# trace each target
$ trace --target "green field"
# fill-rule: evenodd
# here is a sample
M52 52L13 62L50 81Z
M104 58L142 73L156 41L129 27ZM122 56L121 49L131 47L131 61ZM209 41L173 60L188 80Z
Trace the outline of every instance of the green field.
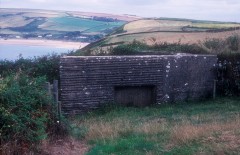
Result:
M114 22L96 21L96 20L80 18L66 16L64 17L49 18L49 20L45 23L39 26L40 27L43 29L47 30L64 31L82 31L91 33L92 32L100 32L105 30L108 29L116 28L124 24L124 22L120 21Z
M106 14L77 12L59 11L38 10L20 9L0 9L0 37L5 39L20 38L28 39L31 38L36 39L43 38L41 39L62 40L67 40L85 42L93 42L98 40L111 33L115 32L115 30L123 25L130 20L134 20L134 18L129 18L126 16L122 16Z
M168 154L166 155L177 154L185 155L192 154L238 154L240 151L240 134L239 130L240 126L240 103L239 98L232 99L224 98L218 98L220 99L197 102L188 102L173 104L161 105L143 108L123 107L116 106L110 107L86 114L72 120L72 135L86 142L89 146L89 150L88 155L102 154L129 155L127 154L138 155Z
M229 28L240 27L240 24L238 23L214 23L208 22L210 23L193 23L192 26L197 28L201 28L214 29L224 29Z

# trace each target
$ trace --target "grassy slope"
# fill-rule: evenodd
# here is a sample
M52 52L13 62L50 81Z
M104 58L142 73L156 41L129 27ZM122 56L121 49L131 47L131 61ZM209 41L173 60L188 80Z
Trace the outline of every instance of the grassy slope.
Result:
M133 33L131 32L138 33L156 31L167 31L171 32L172 31L184 31L182 28L187 26L188 27L205 28L210 30L215 29L229 28L236 27L240 27L240 23L221 22L207 21L186 20L171 19L140 19L142 20L133 21L129 23L127 23L124 27L124 33Z
M91 147L90 151L88 153L89 155L100 154L152 154L223 154L237 154L240 150L240 134L239 130L240 126L240 119L239 121L240 111L239 98L233 99L222 98L212 101L213 100L196 103L192 102L186 103L181 103L173 105L162 105L144 108L131 108L117 107L103 110L84 115L72 121L73 126L79 126L81 130L74 130L75 135L79 136L89 143Z
M199 41L203 41L207 39L217 38L220 39L224 39L234 34L240 34L240 30L235 30L234 27L240 27L240 23L229 23L223 22L205 21L193 20L181 19L162 18L158 19L144 19L130 22L126 24L120 29L115 33L113 33L105 38L95 43L89 45L82 51L93 50L99 50L100 47L103 50L108 50L110 46L120 45L124 43L128 43L134 40L144 42L150 45L157 43L167 42L170 43L175 43L180 41L184 44L189 43L199 43ZM221 32L204 32L207 30L216 30Z

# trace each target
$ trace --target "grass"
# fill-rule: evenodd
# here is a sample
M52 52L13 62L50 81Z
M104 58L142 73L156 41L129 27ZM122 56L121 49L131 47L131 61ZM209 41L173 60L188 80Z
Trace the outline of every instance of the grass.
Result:
M134 33L139 32L139 33L143 32L160 31L182 31L181 29L182 27L192 25L192 23L187 21L180 21L168 20L164 20L146 19L141 19L143 20L139 20L128 23L125 25L124 26L124 31L126 31L128 33Z
M95 53L103 52L107 54L109 53L109 49L113 47L130 44L135 41L137 41L150 46L155 45L164 44L162 43L173 44L181 44L196 45L201 48L203 47L205 48L203 44L212 40L216 40L223 41L227 40L227 38L234 36L240 35L240 30L228 31L212 33L213 32L204 32L206 33L198 32L191 33L185 32L166 32L146 33L136 34L117 36L109 36L106 38L94 44L92 44L78 51L76 55L80 53L84 55L85 51L86 52L90 55L98 55ZM219 48L217 53L222 53L219 51L226 51L228 47L229 46L222 46L218 46ZM164 51L164 49L157 49L160 51ZM211 49L205 49L208 50L212 53ZM177 51L180 52L184 52L182 51ZM116 44L119 43L121 44ZM145 50L147 49L142 49Z
M112 22L98 21L90 19L79 18L71 17L65 16L67 17L63 17L49 18L49 21L40 26L42 28L46 30L54 30L71 31L98 32L108 29L116 27L118 27L124 24L124 22Z
M125 107L117 107L98 110L94 112L83 115L73 119L72 124L79 127L81 139L88 142L91 147L90 151L87 154L91 155L96 154L169 154L235 154L240 151L240 134L239 130L240 126L240 103L239 98L220 98L216 100L202 101L197 103L193 102L180 103L171 105L160 105L143 108Z
M239 27L240 25L240 24L236 23L212 23L208 22L210 23L193 23L192 27L193 25L193 27L204 28L216 29L229 28Z
M126 31L128 33L138 33L156 31L170 31L168 32L175 31L183 31L182 28L188 26L196 28L190 30L197 31L201 31L213 29L219 30L217 29L223 29L239 27L240 25L239 23L220 22L200 21L183 20L175 19L168 19L170 20L162 19L142 19L140 20L134 21L126 24L125 26L124 24L124 31ZM201 28L205 28L206 29L201 29Z
M240 25L239 23L217 22L205 21L201 21L181 19L141 19L134 21L130 22L122 26L122 28L117 31L107 36L103 39L94 44L92 44L83 49L78 51L77 53L88 51L92 51L93 55L100 51L104 53L108 53L110 48L120 45L124 44L128 44L134 41L134 40L150 45L165 43L174 44L174 43L189 44L195 44L201 46L206 40L217 39L224 40L229 37L233 35L239 35L240 31L238 28ZM99 49L98 45L102 45ZM156 39L153 42L152 38ZM122 44L116 44L121 43Z
M22 16L20 16L14 15L16 16L1 17L0 16L0 20L1 28L6 28L14 26L12 25L17 25L17 27L25 26L26 25L32 22L33 21L32 19L28 20L24 20L26 19Z

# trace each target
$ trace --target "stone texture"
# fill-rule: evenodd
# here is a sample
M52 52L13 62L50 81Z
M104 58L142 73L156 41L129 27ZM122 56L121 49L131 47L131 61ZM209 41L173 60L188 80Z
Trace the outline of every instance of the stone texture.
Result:
M114 88L121 86L154 86L156 91L156 104L160 104L166 102L170 103L178 101L193 100L204 98L212 95L214 75L213 72L213 67L217 62L217 57L212 55L190 55L178 54L176 55L160 56L156 55L146 56L81 56L77 57L69 56L61 58L60 67L60 83L62 107L63 112L67 114L78 114L89 110L98 108L100 104L103 104L109 102L114 102Z

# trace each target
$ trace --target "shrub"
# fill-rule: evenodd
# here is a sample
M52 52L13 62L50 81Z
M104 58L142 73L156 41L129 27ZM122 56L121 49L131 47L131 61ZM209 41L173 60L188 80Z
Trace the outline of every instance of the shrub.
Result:
M208 52L196 44L181 44L180 42L176 43L170 43L164 42L162 43L157 43L151 46L152 49L156 51L159 51L161 54L161 51L167 51L169 55L170 54L182 53L199 54L205 54Z
M240 48L240 39L238 35L235 35L231 36L226 39L228 44L229 49L233 51L238 51Z
M226 42L223 40L214 38L212 39L207 39L203 42L203 46L209 51L214 54L219 53L225 52L224 51L226 48Z
M46 76L46 78L48 81L52 81L59 78L59 69L60 55L54 54L50 55L48 55L37 57L31 58L33 59L28 58L26 59L21 57L17 60L15 61L5 60L1 60L0 63L0 75L4 76L8 76L10 73L14 72L18 72L19 70L23 71L28 75L32 77Z
M149 49L149 46L141 42L134 40L132 43L128 44L123 44L118 46L112 49L114 50L110 51L110 55L132 55L139 54L143 51L141 50L145 50Z
M220 94L225 95L240 95L240 53L230 53L228 54L220 54L219 53L218 58L217 77L219 82L218 83L218 89Z
M24 149L30 148L32 144L36 143L43 139L47 138L47 127L53 124L53 120L52 101L50 97L45 90L44 85L47 78L41 77L33 78L29 76L23 72L18 72L18 73L10 75L0 79L0 139L1 145L8 143L14 142L15 148L11 148L13 155L15 150L22 155ZM7 150L9 151L9 147Z
M137 41L133 41L133 42L129 44L125 44L117 46L111 51L108 53L111 55L133 55L152 54L157 54L161 55L162 54L166 54L170 55L171 54L182 53L201 54L207 54L208 52L196 44L181 44L180 42L176 43L170 43L164 42L160 43L156 43L152 45L148 45L144 43Z

